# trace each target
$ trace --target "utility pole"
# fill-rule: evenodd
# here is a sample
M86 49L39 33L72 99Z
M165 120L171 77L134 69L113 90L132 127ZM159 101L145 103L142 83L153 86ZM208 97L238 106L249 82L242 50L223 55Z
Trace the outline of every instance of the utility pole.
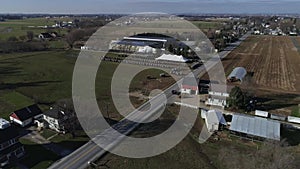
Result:
M108 108L109 104L110 103L106 103L106 108L107 118L109 119L110 118L109 115L109 106Z

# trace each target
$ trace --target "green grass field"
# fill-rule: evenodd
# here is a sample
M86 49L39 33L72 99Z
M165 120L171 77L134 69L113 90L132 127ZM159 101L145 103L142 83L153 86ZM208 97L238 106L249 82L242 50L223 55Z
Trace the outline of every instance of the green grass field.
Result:
M18 92L14 91L10 92L0 92L2 93L0 96L0 103L1 105L0 112L3 112L3 117L7 120L9 115L12 111L26 107L33 104L34 102L33 100L25 96Z
M1 92L0 101L1 107L5 107L5 109L1 108L0 114L4 114L16 109L21 108L33 103L47 104L51 104L59 99L71 97L71 84L73 68L77 54L77 52L65 52L50 51L46 52L40 52L19 54L19 53L0 55L0 94Z
M14 36L18 38L18 37L22 36L26 36L28 31L32 31L36 36L41 33L43 32L47 32L47 29L39 28L36 26L44 26L46 25L51 26L55 24L55 20L61 20L57 18L58 19L34 18L29 18L31 19L13 20L8 20L4 22L0 22L0 40L7 40L9 37ZM51 31L54 31L59 33L60 34L65 34L67 30L63 29L51 29ZM66 21L70 21L73 19L66 19Z

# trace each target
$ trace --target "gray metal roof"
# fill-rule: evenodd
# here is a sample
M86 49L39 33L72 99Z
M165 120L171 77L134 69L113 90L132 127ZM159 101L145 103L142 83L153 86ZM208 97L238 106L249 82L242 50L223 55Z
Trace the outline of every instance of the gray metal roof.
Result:
M263 118L258 117L250 116L235 114L233 117L230 128L231 131L234 131L242 133L269 139L276 140L280 141L280 122L274 121L275 120L270 120Z
M247 73L246 69L242 67L236 67L231 73L228 77L228 79L233 78L239 79L241 82L242 80L245 76Z

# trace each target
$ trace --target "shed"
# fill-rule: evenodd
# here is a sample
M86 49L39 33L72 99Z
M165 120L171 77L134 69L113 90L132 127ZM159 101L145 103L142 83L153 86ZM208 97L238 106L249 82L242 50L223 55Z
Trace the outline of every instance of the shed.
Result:
M295 123L296 123L300 124L300 118L298 117L288 116L288 122Z
M257 110L255 110L255 115L257 116L264 117L268 117L269 113L265 111Z
M230 74L227 79L232 82L238 81L242 82L243 78L246 76L247 72L245 68L241 67L236 67Z

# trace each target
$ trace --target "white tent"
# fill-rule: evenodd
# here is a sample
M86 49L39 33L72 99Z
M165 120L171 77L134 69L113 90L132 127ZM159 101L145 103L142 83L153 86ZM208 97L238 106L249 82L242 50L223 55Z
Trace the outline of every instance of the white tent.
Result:
M156 53L156 49L149 46L143 46L144 47L140 47L138 50L139 53Z
M181 55L164 54L163 55L155 59L156 60L165 60L169 61L182 62L184 63L188 61L187 59L186 59Z

